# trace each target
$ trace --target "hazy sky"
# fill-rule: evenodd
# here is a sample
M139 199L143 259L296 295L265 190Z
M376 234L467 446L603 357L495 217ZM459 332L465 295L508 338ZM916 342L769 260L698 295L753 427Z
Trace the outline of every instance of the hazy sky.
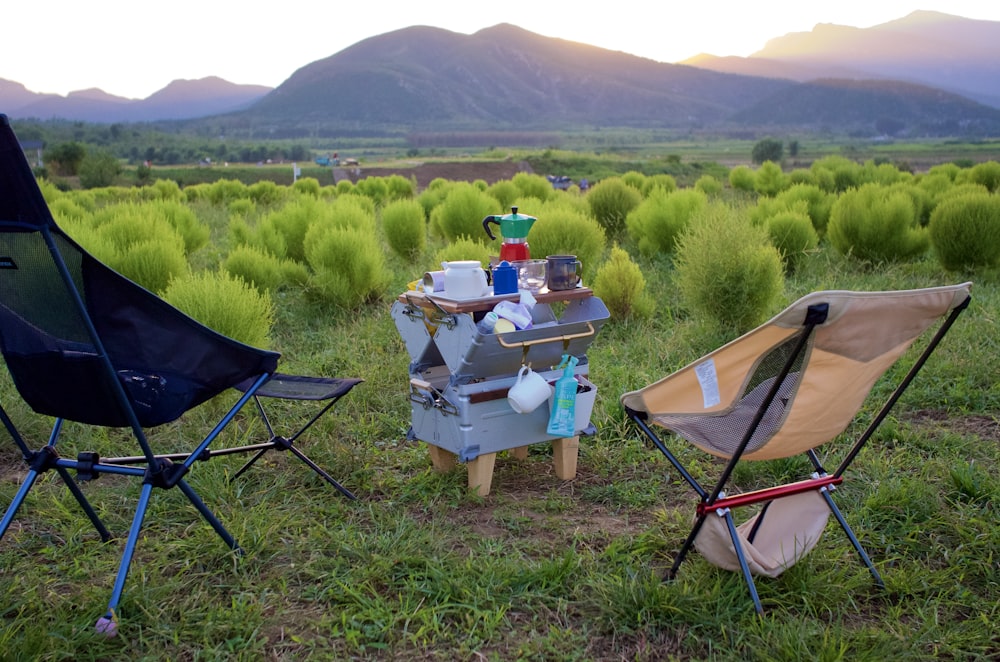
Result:
M675 62L703 52L718 55L748 55L762 48L769 39L788 33L809 31L819 22L866 28L905 16L915 10L932 10L969 18L1000 21L1000 3L995 0L844 0L833 2L758 0L649 0L569 1L545 0L411 0L254 2L223 0L173 0L169 2L136 2L132 0L54 0L34 2L12 0L3 9L4 38L0 39L0 78L20 83L33 92L62 94L94 87L127 98L144 98L175 80L218 76L234 83L277 86L301 67L334 54L366 38L414 25L429 25L468 35L499 23L510 23L542 35L585 43L666 62Z

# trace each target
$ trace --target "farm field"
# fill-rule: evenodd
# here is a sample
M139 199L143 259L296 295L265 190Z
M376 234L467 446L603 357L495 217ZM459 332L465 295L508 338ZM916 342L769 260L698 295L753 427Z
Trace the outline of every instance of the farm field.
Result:
M649 315L613 315L587 352L597 399L592 418L597 434L581 439L577 477L564 482L554 474L551 444L533 444L524 460L501 453L488 497L469 492L464 468L435 472L425 443L409 439L408 354L389 314L394 298L461 240L442 211L452 191L474 198L489 191L453 183L437 200L412 192L430 208L426 244L407 256L392 250L385 222L390 201L383 189L331 185L316 180L293 187L228 184L61 192L44 188L57 220L100 247L83 229L109 207L140 209L160 195L175 215L189 210L209 239L186 256L192 272L217 272L241 243L268 240L261 228L283 228L282 206L354 214L343 200L364 196L362 226L384 260L384 279L377 290L351 306L325 298L317 281L282 282L267 291L274 308L269 345L282 353L282 372L365 379L299 442L306 453L359 497L349 502L288 453L270 452L247 473L230 481L246 457L225 457L194 465L189 480L247 551L236 559L177 491L156 491L125 589L119 637L108 640L92 630L111 590L123 540L103 545L59 479L42 477L0 545L0 658L126 660L656 660L982 660L1000 654L1000 528L998 522L1000 442L1000 355L996 328L1000 306L1000 273L996 265L946 270L930 249L902 259L871 262L840 252L825 234L783 277L767 317L808 292L825 289L886 290L974 282L972 303L850 470L836 498L887 584L879 591L834 522L811 554L779 578L757 581L765 614L756 615L742 578L691 554L674 581L661 581L689 530L696 500L685 482L625 418L618 396L662 378L747 330L720 326L694 310L679 288L677 254L650 250L622 224L615 239L643 275ZM539 248L546 223L588 217L587 193L542 191L537 180L497 171L495 180L535 184L535 194L512 198L537 219ZM106 476L82 486L113 533L127 532L139 486L125 478ZM151 433L161 448L186 447L224 412L226 402L212 401ZM0 402L35 445L43 444L51 424L22 405L5 370L0 378ZM67 453L87 449L117 455L125 434L70 425L64 433ZM0 505L12 499L26 470L12 444L0 443ZM741 491L802 469L802 462L757 463L733 476ZM748 218L766 196L725 184L705 197ZM890 391L880 382L856 427L820 450L836 458ZM217 445L234 445L261 438L262 425L248 414ZM718 471L719 462L671 439L672 446L702 477ZM310 413L300 403L280 408L272 423L290 429ZM585 272L585 284L593 284L616 244L609 239ZM511 200L491 199L491 213L504 213ZM907 357L890 374L900 375L914 357ZM482 212L465 214L481 229ZM656 179L632 176L640 186Z

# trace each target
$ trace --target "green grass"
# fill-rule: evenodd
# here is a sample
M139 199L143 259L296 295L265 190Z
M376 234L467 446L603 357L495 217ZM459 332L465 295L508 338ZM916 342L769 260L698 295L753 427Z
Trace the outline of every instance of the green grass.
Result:
M246 458L226 457L194 465L189 480L247 551L237 559L176 490L156 490L120 607L121 635L108 641L92 630L109 597L123 540L103 544L54 475L41 477L0 545L0 659L189 660L381 659L466 660L862 660L989 659L999 652L1000 588L997 466L1000 461L1000 354L996 329L1000 292L997 272L976 273L971 306L855 464L836 497L887 584L879 591L834 522L811 555L777 579L757 582L766 613L756 616L741 576L716 569L692 552L673 582L660 581L689 529L695 499L685 483L627 422L617 401L620 394L657 380L729 340L685 313L672 286L670 260L638 258L658 310L652 319L608 322L589 352L591 379L599 388L593 419L600 432L582 440L577 477L565 482L554 475L549 444L533 445L526 461L499 456L490 497L469 494L464 472L434 473L424 444L408 440L407 355L389 313L390 299L356 312L335 309L282 290L272 336L285 372L362 377L366 379L299 443L306 453L360 497L348 502L292 456L272 451L242 478L228 481ZM945 273L929 258L872 269L823 248L804 262L786 284L783 304L817 288L882 289L930 286L965 279ZM139 485L125 478L105 476L82 487L115 535L127 532ZM215 400L151 434L158 447L188 447L224 410ZM78 448L121 454L122 433L66 426L66 454ZM40 446L48 427L21 404L4 372L0 400L27 436ZM5 442L0 459L0 505L10 503L25 469L12 445ZM696 477L711 479L720 465L691 447L677 449ZM746 489L796 465L754 465L733 477ZM222 444L260 440L261 426L249 416L238 418ZM277 406L271 419L288 431L307 413L304 404ZM421 269L390 255L396 293ZM222 243L225 217L200 210ZM193 262L212 263L210 247Z

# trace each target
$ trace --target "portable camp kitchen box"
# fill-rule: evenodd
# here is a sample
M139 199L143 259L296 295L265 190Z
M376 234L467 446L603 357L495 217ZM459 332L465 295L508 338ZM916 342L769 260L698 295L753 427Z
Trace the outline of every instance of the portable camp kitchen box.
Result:
M575 408L575 425L577 434L593 433L590 418L596 398L596 386L588 380L589 366L585 353L609 315L607 307L586 287L575 291L537 294L530 329L500 334L478 332L475 321L503 297L488 297L451 306L449 301L413 292L403 293L390 312L409 354L411 421L409 436L454 454L463 463L483 455L557 439L546 432L550 409L545 403L529 414L517 414L507 402L507 391L515 384L520 367L526 364L552 384L564 373L556 368L565 353L580 360L573 371L579 385ZM564 303L564 307L558 320L552 307Z

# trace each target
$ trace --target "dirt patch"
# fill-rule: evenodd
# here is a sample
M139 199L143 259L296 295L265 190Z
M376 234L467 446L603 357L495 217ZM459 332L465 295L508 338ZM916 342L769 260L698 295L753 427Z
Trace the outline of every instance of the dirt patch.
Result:
M362 166L355 168L337 168L334 172L335 178L348 179L353 182L366 177L387 177L393 175L400 175L407 178L415 177L418 191L427 187L430 182L437 178L441 178L451 181L472 181L483 180L490 184L510 179L519 172L533 173L531 166L525 161L508 160L493 162L443 162L419 163L412 166L388 167L372 167Z
M975 436L985 440L989 440L1000 443L1000 417L988 415L977 415L950 416L947 412L939 410L918 410L902 416L901 420L918 427L930 428L963 436Z

